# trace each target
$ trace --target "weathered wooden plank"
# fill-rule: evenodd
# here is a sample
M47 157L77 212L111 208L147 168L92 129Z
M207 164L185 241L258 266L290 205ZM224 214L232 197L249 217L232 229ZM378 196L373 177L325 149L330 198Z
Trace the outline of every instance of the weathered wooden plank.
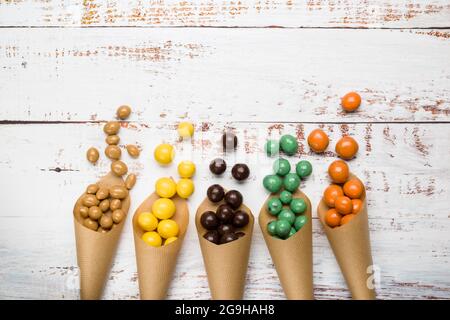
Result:
M189 26L264 27L271 26L294 27L360 27L364 28L379 27L449 27L450 6L447 0L392 0L383 2L374 0L344 0L340 1L330 0L296 1L266 0L255 1L247 0L232 1L228 0L193 1L169 0L148 1L130 0L119 1L81 0L73 1L48 0L44 1L0 1L0 24L6 26L171 26Z
M0 66L2 73L0 80L0 120L49 121L74 121L101 120L109 117L111 109L125 102L139 111L136 120L150 122L166 120L174 121L187 117L195 120L248 121L374 122L381 121L448 121L450 113L450 41L428 31L271 29L174 29L98 28L94 29L3 29L0 33ZM358 113L344 114L339 105L341 96L352 89L362 93L364 102Z
M370 223L374 260L381 270L379 297L387 299L413 299L450 298L450 245L448 199L450 195L450 150L447 137L450 133L449 124L351 124L347 125L325 125L324 129L330 134L332 147L342 133L349 133L358 140L361 148L357 158L350 162L351 169L365 181L368 191ZM103 136L100 124L0 125L0 140L4 151L0 156L0 187L2 191L3 209L0 214L0 298L28 298L69 299L78 297L78 282L71 211L73 202L86 184L94 181L107 170L108 161L103 157L97 166L91 166L84 158L84 152L91 145L103 147ZM175 164L168 168L159 168L152 159L153 146L162 141L174 143L177 151L176 161L191 158L199 165L195 180L197 191L188 203L192 213L200 202L208 185L217 182L242 191L250 208L256 213L267 195L261 185L261 178L270 171L271 161L266 158L260 149L268 135L274 138L284 133L296 134L300 142L299 154L291 158L293 162L301 158L311 160L315 173L301 185L315 207L327 182L326 167L334 158L332 150L321 156L310 153L304 139L317 124L198 123L193 141L178 142L173 123L133 123L123 126L121 134L123 143L136 142L143 146L143 152L138 160L125 159L132 171L139 174L138 184L132 192L133 200L131 211L153 188L154 181L160 176L167 175L177 176ZM195 231L192 214L185 244L182 251L169 298L210 298ZM349 298L338 268L318 221L314 218L314 277L316 299ZM250 262L246 293L247 299L284 299L283 294L258 226L256 226ZM105 296L112 299L138 299L134 250L130 221L128 219ZM238 185L229 176L229 172L221 179L213 178L207 168L210 159L221 154L218 142L224 126L235 128L241 141L237 152L227 157L229 165L239 160L249 163L252 173L250 181Z

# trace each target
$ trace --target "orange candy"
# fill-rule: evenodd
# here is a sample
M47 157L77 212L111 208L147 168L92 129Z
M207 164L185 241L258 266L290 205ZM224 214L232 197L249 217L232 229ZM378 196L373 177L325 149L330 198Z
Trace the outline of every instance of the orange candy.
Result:
M329 143L329 139L327 135L323 130L319 129L314 129L309 135L307 140L310 147L314 152L319 153L324 152L326 148L327 148Z
M361 211L363 202L359 199L352 199L352 214L357 214Z
M359 199L363 193L364 189L363 185L358 179L354 178L349 180L345 183L343 187L343 191L345 195L352 199Z
M351 220L357 215L353 214L348 214L344 216L343 216L340 222L340 224L341 226L347 223Z
M325 221L328 226L332 228L339 226L341 224L341 220L342 216L335 210L337 209L329 209L325 214Z
M339 196L343 196L344 194L343 189L338 185L332 184L326 188L323 195L323 199L327 206L333 208L335 205L335 199Z
M345 196L339 196L335 198L335 208L339 214L346 215L352 213L352 212L353 207L351 199Z
M361 102L361 97L358 93L354 92L349 92L341 98L341 105L344 110L348 112L350 112L354 111L360 106Z
M348 160L352 159L356 154L357 153L359 148L358 144L352 137L348 136L343 136L337 143L335 147L335 150L338 155L343 159Z
M348 164L341 160L337 160L333 162L332 162L329 167L328 169L328 173L332 181L336 183L342 183L346 182L349 176L349 169Z

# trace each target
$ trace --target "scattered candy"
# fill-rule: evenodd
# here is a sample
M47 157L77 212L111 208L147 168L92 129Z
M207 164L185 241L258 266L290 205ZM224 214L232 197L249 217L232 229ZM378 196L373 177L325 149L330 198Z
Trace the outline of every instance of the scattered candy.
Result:
M115 160L119 160L121 157L121 149L116 145L108 145L105 149L105 155L110 159Z
M164 143L157 146L154 151L154 157L157 162L162 165L166 165L171 163L175 155L175 152L173 146L169 144Z
M104 125L103 130L107 135L115 135L119 132L120 128L120 123L116 121L109 121Z
M87 150L86 157L88 161L94 164L98 161L99 157L99 153L97 149L93 147L92 147Z
M300 160L296 165L296 172L298 176L302 179L306 178L307 176L311 175L312 171L312 166L310 162L306 160Z
M185 138L192 137L194 133L194 127L192 123L188 122L180 122L177 129L178 133L180 137Z
M361 97L358 93L354 92L349 92L341 98L341 105L344 110L348 112L352 112L354 111L360 106L361 102Z
M229 151L236 149L238 141L237 136L233 133L230 131L228 131L223 134L222 139L223 150L226 152Z
M170 198L174 196L177 190L176 189L176 185L175 181L171 178L165 177L158 179L155 184L155 191L159 197L164 198Z
M359 149L358 144L352 137L348 136L343 136L337 143L335 147L336 152L342 159L349 160L353 158L355 156Z
M223 159L219 158L217 158L210 162L209 168L212 173L218 175L220 175L225 172L225 171L227 167L226 163Z
M293 155L297 152L298 148L298 144L297 140L294 136L287 134L288 135L283 135L280 139L280 146L282 151L288 155Z
M346 162L345 162L341 160L334 160L330 165L328 169L328 173L331 179L334 183L343 183L348 180L349 174L349 168Z
M268 140L265 145L264 147L265 153L266 151L267 156L271 157L276 155L279 154L280 146L278 141L276 140Z
M116 114L119 119L123 120L127 119L130 115L131 113L131 109L130 107L126 105L122 105L117 109Z
M283 181L279 176L275 175L268 175L264 177L263 181L263 185L268 191L272 193L276 193L281 189L283 182Z
M328 146L329 142L329 139L327 135L323 130L319 129L314 129L309 135L307 140L309 145L311 149L312 150L317 153L321 153L325 151Z
M117 160L112 162L110 167L112 172L119 177L124 175L127 174L128 170L128 168L126 164L120 160Z
M300 184L300 179L298 175L294 173L289 173L284 177L283 184L285 189L291 192L295 192L298 188Z
M287 160L283 158L279 158L281 159L277 159L273 164L273 167L274 173L280 176L284 176L288 174L291 170L291 166L288 160Z
M237 163L239 164L235 164L232 169L232 174L233 178L239 181L242 181L248 178L250 174L250 171L247 165L242 163Z
M195 188L194 189L194 184L192 180L191 179L183 178L179 180L176 186L176 191L179 197L186 199L190 197L193 193Z
M129 143L126 147L128 154L133 158L138 158L140 154L140 150L139 149L136 145L130 144Z
M193 177L196 171L196 167L194 163L193 162L188 160L184 160L179 163L177 169L179 174L181 178L189 178Z
M207 190L207 196L210 201L215 202L213 203L219 202L224 199L225 193L224 188L221 186L217 184L213 184L215 185L211 185Z

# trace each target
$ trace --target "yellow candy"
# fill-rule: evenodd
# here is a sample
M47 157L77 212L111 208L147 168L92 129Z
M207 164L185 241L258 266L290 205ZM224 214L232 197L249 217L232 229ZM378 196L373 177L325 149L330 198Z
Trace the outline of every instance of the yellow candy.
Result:
M177 131L178 131L179 136L184 138L191 137L194 133L194 127L192 123L188 122L182 122L180 123L179 123Z
M178 172L181 178L190 178L195 174L196 168L195 164L191 161L185 160L186 161L181 161L178 165Z
M138 219L138 224L143 230L148 231L153 231L156 229L158 224L158 220L152 213L148 212L143 212L139 214Z
M156 247L160 247L162 243L162 241L161 237L157 232L153 231L149 232L147 232L142 235L142 240L148 244L148 245Z
M156 192L160 197L165 198L170 198L175 195L176 191L176 184L173 179L165 177L157 180L155 184L155 188Z
M167 164L171 163L174 157L175 153L173 146L169 144L160 144L155 148L154 153L154 157L157 162L163 165L167 165Z
M177 240L179 238L175 237L169 237L171 238L167 238L164 243L164 246L168 245L173 242Z
M178 225L175 221L170 219L166 219L159 222L158 226L157 231L162 238L168 239L172 237L176 237L178 235L179 229Z
M155 201L152 206L152 211L155 217L159 219L167 219L171 218L174 214L176 210L176 208L174 202L170 199L164 198L160 198Z
M185 198L186 199L191 196L194 191L194 185L192 180L190 179L180 179L178 183L177 184L176 189L177 193L181 198Z

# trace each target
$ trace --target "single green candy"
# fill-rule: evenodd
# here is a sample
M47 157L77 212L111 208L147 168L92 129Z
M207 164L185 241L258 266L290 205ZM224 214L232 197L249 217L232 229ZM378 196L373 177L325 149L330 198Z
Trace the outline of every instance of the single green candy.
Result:
M267 204L268 210L270 214L275 216L279 214L281 211L283 207L283 205L280 200L281 199L275 198L270 198Z
M276 234L276 222L278 221L273 221L269 223L268 222L267 229L268 233L272 236L275 236Z
M312 166L310 162L306 160L300 160L296 165L296 172L299 177L303 179L304 178L308 176L312 173Z
M281 150L285 152L288 155L293 155L297 152L298 148L298 144L297 140L294 136L290 135L286 134L288 135L283 135L280 140L280 144Z
M288 221L284 220L277 220L276 223L276 234L281 238L286 238L289 234L291 227L291 225Z
M284 176L287 174L291 171L291 166L288 160L287 160L283 158L278 158L273 164L273 169L276 175Z
M294 214L300 214L304 213L307 207L307 205L304 199L296 198L294 200L293 198L290 204L290 208Z
M284 204L290 204L290 203L292 200L292 193L286 190L283 190L280 194L280 201Z
M292 227L289 233L288 237L290 237L296 234L297 230L293 227Z
M284 220L288 221L290 225L293 225L296 218L295 214L290 210L288 209L284 209L279 213L278 218L278 220Z
M267 155L267 156L271 157L275 155L279 154L279 142L276 140L268 140L265 145L264 148Z
M263 185L269 192L273 193L277 193L281 188L283 182L281 178L279 176L275 175L268 175L264 177L263 181Z
M288 173L284 178L283 184L285 189L291 192L293 192L297 190L300 184L300 179L297 174L293 173Z
M294 222L294 227L297 231L301 229L307 222L307 216L303 215L299 216L297 216Z

